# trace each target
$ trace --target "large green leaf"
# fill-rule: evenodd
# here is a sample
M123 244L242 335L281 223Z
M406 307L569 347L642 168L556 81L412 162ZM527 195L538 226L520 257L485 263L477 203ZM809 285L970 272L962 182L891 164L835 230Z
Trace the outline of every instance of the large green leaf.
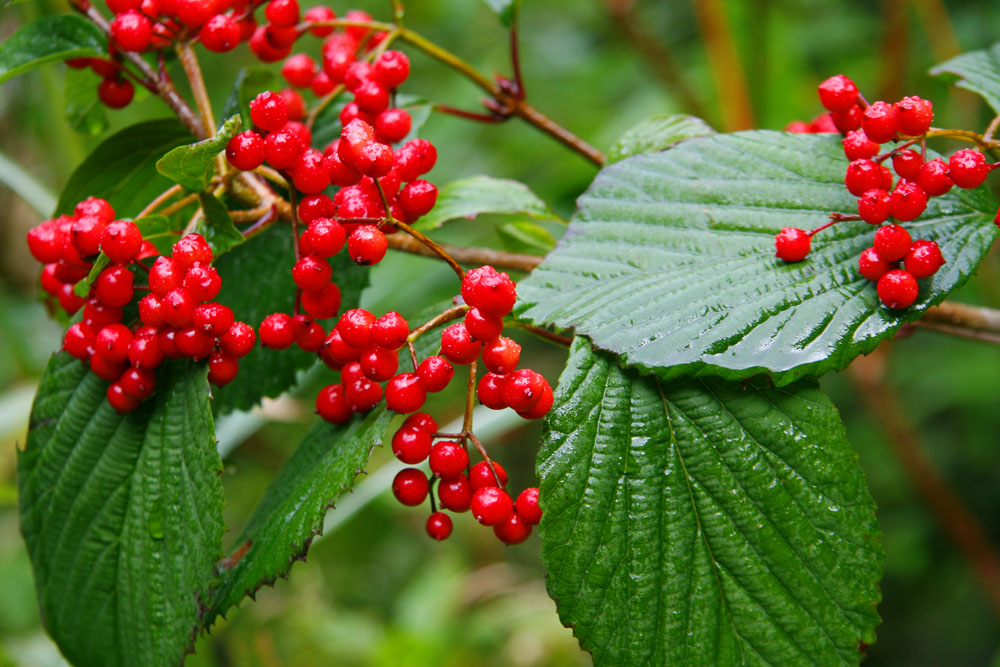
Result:
M703 120L693 116L678 114L676 115L660 115L649 118L625 131L608 152L607 159L610 164L634 155L662 150L686 139L714 134L714 130Z
M47 628L69 660L79 665L177 665L189 648L216 580L214 566L222 554L222 467L217 452L204 367L175 361L160 370L156 395L126 417L115 412L104 397L107 385L71 356L60 352L49 362L33 406L26 449L17 456L21 528L30 553L42 615Z
M156 169L163 175L189 190L197 192L204 190L207 186L210 178L210 171L217 156L224 150L229 141L239 130L242 124L241 117L237 114L226 120L215 136L192 144L172 149L156 162Z
M538 324L573 327L601 348L620 354L629 365L653 370L664 379L692 374L742 378L770 371L779 384L803 376L841 368L941 300L973 273L998 232L992 221L998 204L984 188L972 191L956 190L931 202L925 215L909 225L915 237L938 241L948 263L932 278L922 281L918 301L903 312L882 307L873 285L857 273L857 257L872 241L874 229L862 221L844 222L815 236L812 255L804 262L787 264L774 257L774 234L785 226L813 229L826 221L829 211L853 212L857 203L842 185L846 163L837 137L756 131L688 140L665 152L633 157L602 170L584 196L565 236L530 277L520 284L518 314Z
M537 464L544 513L540 529L547 584L561 617L599 665L730 665L741 664L812 665L857 664L860 644L874 642L882 554L874 504L834 406L810 381L782 389L768 388L765 382L739 383L714 379L665 382L618 367L612 355L593 351L585 340L577 339L558 387Z
M220 584L213 599L207 624L265 584L271 585L280 576L286 576L295 561L304 559L313 538L322 532L324 516L341 494L350 489L356 476L363 471L373 448L381 443L392 414L381 405L363 418L356 418L345 426L335 426L319 420L275 477L241 535L236 539L234 552L239 554L223 564Z
M937 65L930 70L930 75L943 76L953 81L956 86L976 93L983 97L996 113L1000 113L1000 41L987 49L967 52Z
M295 262L291 230L287 225L276 225L247 241L236 251L224 255L214 264L222 278L222 288L216 300L233 308L236 319L244 321L256 328L265 317L276 312L293 313L296 288L290 271ZM276 397L294 385L297 373L317 361L316 355L304 352L296 346L283 350L263 349L259 343L252 352L241 359L238 380L214 391L214 408L221 413L254 407L264 396ZM342 301L341 311L358 306L361 290L367 285L369 268L356 266L344 251L331 259L334 280L341 290Z
M101 30L93 23L79 16L71 14L61 14L41 18L24 26L0 44L0 83L47 63L75 58L107 55L107 41Z
M229 95L224 104L222 117L227 118L240 113L244 127L253 127L249 115L249 102L260 93L273 87L277 77L273 71L257 66L240 68Z
M100 197L109 200L118 217L129 217L138 213L159 194L174 184L156 171L156 160L173 148L190 142L192 138L188 130L176 119L147 121L130 126L112 135L99 144L73 173L60 196L56 214L72 213L76 204L89 196Z
M108 124L105 108L98 98L97 90L100 80L89 68L80 70L69 68L66 72L65 95L65 115L68 125L76 131L92 135L96 135L105 130Z
M413 226L419 229L428 230L438 228L448 221L463 218L471 219L479 215L488 213L526 215L538 220L556 220L560 219L547 205L524 184L510 179L499 179L483 175L479 175L449 183L441 188L435 207L429 213L418 220Z
M245 240L242 233L236 227L224 203L219 198L209 193L203 192L198 194L205 218L196 225L196 231L202 234L211 247L216 258L224 254L236 246L242 244Z

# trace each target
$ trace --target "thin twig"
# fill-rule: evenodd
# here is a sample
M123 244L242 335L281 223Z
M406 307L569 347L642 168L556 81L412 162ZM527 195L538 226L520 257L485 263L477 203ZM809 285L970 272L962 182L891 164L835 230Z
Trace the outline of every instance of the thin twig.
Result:
M158 215L169 216L177 212L190 205L198 200L198 194L191 194L181 199L159 212Z
M469 373L467 385L467 391L465 411L463 422L463 434L472 437L473 416L477 383L476 382L477 361L472 361L469 365Z
M498 268L529 272L540 264L544 258L532 255L513 253L484 248L445 244L439 246L460 264L479 266L488 264ZM401 251L428 257L438 257L437 253L433 252L414 239L398 234L386 236L389 247Z
M135 216L135 219L140 219L151 215L153 211L166 201L183 191L183 187L179 185L174 185L163 192L154 199L141 211Z
M211 102L197 56L191 44L185 41L177 41L176 48L178 58L186 75L200 115L208 137L215 136L217 127L214 117ZM227 170L227 162L223 154L219 153L215 158L216 170L219 175L224 175Z
M497 471L496 465L479 439L470 429L466 429L464 435L471 441L486 463L493 475L498 488L505 488L505 482L501 480Z
M493 124L501 123L507 121L511 117L492 113L482 113L469 111L447 105L439 104L435 104L431 110L478 122Z
M465 305L453 306L412 331L407 338L407 343L412 343L426 332L446 323L462 317L469 308Z
M564 347L569 347L572 343L572 339L549 331L543 328L534 326L517 320L510 320L505 323L530 333L543 339Z
M445 248L408 224L401 221L389 218L388 223L405 232L427 247L431 252L431 256L437 256L444 260L455 272L458 276L460 280L464 279L465 273L460 265Z

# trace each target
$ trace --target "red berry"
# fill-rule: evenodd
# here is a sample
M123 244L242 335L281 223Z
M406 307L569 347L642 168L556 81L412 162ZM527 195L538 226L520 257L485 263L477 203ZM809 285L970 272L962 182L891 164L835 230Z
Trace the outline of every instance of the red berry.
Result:
M293 326L295 330L295 336L296 344L303 350L310 353L318 353L322 348L326 340L327 334L323 327L312 319L304 315L300 314L293 317Z
M483 487L474 492L471 503L471 510L474 517L481 525L494 526L506 520L513 510L513 502L507 493L498 487Z
M125 393L119 382L113 382L107 389L106 396L109 403L115 411L121 414L131 412L139 407L140 401Z
M305 149L298 134L291 129L287 128L268 134L265 139L265 158L268 164L276 169L282 170L289 169L296 165L299 157Z
M437 153L433 145L425 139L415 139L405 143L394 155L394 167L397 171L402 182L412 182L430 171L436 163Z
M203 302L211 300L217 296L221 288L221 278L215 268L208 266L197 265L188 270L183 281L183 287L196 302Z
M902 259L908 251L911 245L911 237L907 230L899 225L891 224L879 228L875 234L873 245L879 256L887 261L892 262Z
M269 132L277 131L283 128L288 121L288 108L286 102L279 94L266 90L249 103L251 121L258 127Z
M67 330L64 336L63 345L63 349L69 354L75 358L86 361L89 357L96 337L92 329L80 321L71 325Z
M118 109L126 107L132 100L134 96L134 86L128 79L120 78L116 75L103 79L98 86L98 96L101 102L106 106L113 109Z
M361 365L362 372L368 378L377 382L384 382L393 377L398 368L398 356L396 352L373 345L362 352L358 360Z
M909 180L916 180L924 163L920 153L910 149L904 149L896 152L893 156L892 160L893 170L902 178Z
M171 290L181 286L186 272L179 267L170 257L160 256L154 262L148 275L148 283L151 290L154 295L161 297Z
M233 311L228 306L213 302L198 305L193 312L193 325L203 333L214 338L222 336L229 331L234 323Z
M372 325L372 340L374 344L386 349L395 350L402 348L405 344L409 331L409 324L398 312L391 311L378 318Z
M353 231L347 239L348 253L355 263L362 266L373 265L381 261L385 255L387 248L387 241L383 232L374 225L362 224Z
M496 487L505 488L508 478L507 473L499 463L495 462L493 464L496 471L496 476L486 461L482 461L472 466L469 471L469 483L473 491L486 487Z
M345 243L345 231L342 225L334 219L328 218L317 218L310 223L304 234L308 244L314 253L322 257L330 257L338 253Z
M324 159L321 153L315 149L309 148L300 154L291 168L291 174L294 186L301 192L308 194L319 193L330 184L328 171L324 163Z
M481 404L490 409L497 410L505 409L508 406L503 396L503 386L506 381L506 377L493 373L486 373L480 380L477 386L477 396Z
M265 10L265 16L270 23L278 27L289 27L293 26L299 22L299 6L296 0L270 0Z
M870 159L876 156L879 151L879 145L871 141L863 131L859 130L851 130L846 135L842 141L842 145L847 158L852 161L862 159Z
M208 364L209 370L208 377L208 381L215 386L224 386L234 380L238 372L239 367L239 363L237 358L230 356L221 351L216 351L211 353Z
M453 527L452 519L442 512L434 512L428 518L425 527L428 535L433 539L437 541L442 541L446 539L452 534Z
M867 136L873 141L880 144L888 142L894 138L898 129L897 112L895 106L881 100L873 103L865 110L862 120L862 126Z
M361 170L359 164L360 155L363 147L375 141L374 131L371 125L360 119L355 119L344 125L337 148L337 154L345 165Z
M429 456L432 445L431 435L425 430L415 426L404 426L393 435L392 442L392 449L396 457L401 461L408 464L419 464Z
M502 317L508 314L512 310L516 300L516 288L513 282L506 273L499 273L491 266L486 265L468 272L463 280L461 290L463 298L470 306L479 310L482 315L497 317Z
M51 263L44 266L40 276L40 284L43 290L53 298L57 298L61 291L64 284L57 275L59 268L59 263ZM76 279L78 280L84 276L81 276Z
M101 239L101 249L113 263L127 263L138 255L142 245L142 233L133 221L115 221L105 226Z
M945 262L937 243L933 241L919 240L914 242L904 258L904 268L916 278L927 278L934 274Z
M444 357L436 355L431 355L418 364L417 373L421 386L428 392L437 392L441 391L448 386L454 374L454 367Z
M157 340L160 350L164 357L170 359L181 358L182 354L177 345L177 336L178 330L168 327L164 327L158 330Z
M542 375L530 369L520 369L507 376L502 387L503 398L507 405L518 412L528 411L535 407L541 399L548 383Z
M351 22L360 23L365 23L373 21L373 17L365 11L359 10L350 10L344 14L344 19ZM345 33L359 43L372 32L366 28L358 26L350 26L345 28Z
M317 97L324 97L329 94L335 89L336 85L323 70L319 70L313 77L309 85L311 92Z
M152 40L152 25L149 19L141 13L135 10L130 10L115 16L110 25L111 39L115 46L123 51L140 52L148 48Z
M338 152L339 143L339 139L331 144L331 150L325 154L324 161L331 183L344 187L357 184L362 178L361 172L354 168L343 163Z
M372 409L383 397L383 391L381 385L363 377L345 385L346 394L354 409L359 412L366 412Z
M877 292L883 304L893 309L902 309L911 306L918 296L919 288L916 278L906 270L896 269L886 273L877 282Z
M237 358L244 356L251 351L256 341L256 335L253 328L247 323L236 321L220 339L220 344L222 351L231 356Z
M494 534L503 542L508 545L514 545L522 543L529 537L532 531L532 527L514 511L499 524L493 526Z
M298 260L292 270L293 279L297 286L304 290L322 290L329 284L332 278L332 269L328 261L320 257L312 256L305 256Z
M91 216L99 219L105 224L112 222L115 218L115 213L109 202L103 199L90 196L77 204L74 209L74 215L78 218L87 216ZM62 221L67 216L60 216L56 222ZM68 217L66 221L72 221Z
M87 257L95 255L100 251L100 243L107 224L97 218L92 216L84 216L77 219L71 226L70 237L71 243L81 257Z
M516 369L520 359L521 346L512 339L505 337L499 337L483 347L482 356L484 364L489 371L502 375L512 372Z
M339 289L336 284L330 283L320 290L316 291L302 291L301 304L304 310L313 317L319 319L327 319L335 316L340 307L341 299L341 294Z
M374 126L376 134L379 140L385 143L396 143L402 141L410 132L412 123L412 119L409 113L402 109L394 108L383 111L376 117Z
M874 247L870 247L860 253L858 263L858 269L860 274L870 281L875 282L883 275L893 268L890 262L880 257Z
M428 413L418 412L407 417L403 422L403 426L416 426L432 434L436 433L438 430L438 426L436 422Z
M872 160L860 159L851 162L848 166L845 177L845 185L850 193L859 197L869 190L882 187L882 173L879 165Z
M517 413L521 418L531 420L540 419L546 416L553 406L554 400L554 395L552 390L547 381L543 388L543 393L541 398L535 406L525 411L518 411Z
M110 382L114 382L118 380L127 368L127 364L123 363L111 363L99 354L92 354L89 359L90 370L101 379Z
M392 378L387 384L385 390L386 403L388 408L397 412L404 414L415 412L422 407L426 399L426 392L419 382L418 376L414 373L402 373Z
M350 346L344 342L338 330L335 327L329 334L324 342L323 346L319 353L322 360L329 366L335 370L339 370L343 365L355 361L360 357L361 351L357 348Z
M353 415L353 411L341 384L333 384L327 386L320 391L316 399L316 411L324 420L336 424L343 424L349 422Z
M834 125L840 132L845 134L851 131L861 129L863 114L859 106L855 105L842 112L830 112L830 118Z
M381 85L389 89L395 88L402 84L409 77L410 65L408 57L403 52L392 50L387 50L374 60L374 75Z
M173 289L161 298L161 314L165 322L174 328L184 328L192 325L197 301L188 290L182 287Z
M189 233L173 244L172 249L172 259L179 269L185 273L195 265L209 265L213 259L213 253L210 246L201 234L195 233Z
M463 473L453 477L440 479L438 486L438 498L442 507L453 512L464 512L469 510L473 492L468 479Z
M245 171L253 170L262 165L265 157L265 141L254 130L247 130L236 135L227 143L226 156L230 164L236 168Z
M49 220L29 230L27 234L27 242L30 253L38 261L45 264L57 262L61 257L64 237L56 220Z
M948 161L951 179L959 188L970 189L978 187L984 182L990 171L990 167L986 164L984 155L976 150L968 149L962 149L953 154Z
M128 359L132 366L138 368L153 369L157 367L162 363L164 356L160 348L158 336L135 336L129 349Z
M77 312L84 305L85 301L83 298L76 295L74 289L74 285L69 283L65 283L61 287L57 297L61 308L71 315Z
M295 333L291 316L285 313L273 313L265 318L259 327L259 333L262 345L275 349L284 349L290 347L295 341Z
M852 80L844 75L835 75L822 82L818 88L821 103L828 111L845 111L854 106L858 99L858 88Z
M471 363L477 359L482 348L482 343L472 340L471 336L463 323L457 323L449 326L442 332L441 339L442 354L453 363L462 365Z
M537 525L540 521L542 516L542 512L539 506L539 489L535 487L530 487L523 490L518 496L515 502L515 508L516 512L524 522L530 525Z
M306 22L313 23L323 23L335 20L336 16L335 12L330 8L323 6L317 6L311 8L305 12L303 18ZM334 27L312 27L308 29L311 35L318 37L326 37L334 32Z
M352 92L356 90L362 83L373 78L374 71L372 65L366 61L362 60L351 63L348 67L345 73L343 82L347 89Z
M784 131L786 132L800 134L808 134L813 132L812 127L810 124L803 121L792 121L785 126Z
M207 21L200 29L199 38L202 44L211 52L222 53L230 51L236 48L240 42L241 32L240 24L234 17L227 14L216 14Z
M902 134L909 136L919 136L925 134L929 129L933 120L933 106L931 102L916 96L907 96L895 104L899 129Z
M356 168L365 175L377 178L387 175L391 171L393 164L393 150L387 145L377 141L371 141L361 147L357 159Z
M216 14L216 4L215 0L173 0L173 12L180 21L186 26L190 28L195 28L201 26Z
M930 196L939 196L948 192L954 184L951 178L949 165L942 158L936 158L923 164L920 169L917 179L917 184Z
M375 321L374 315L367 310L356 308L345 312L337 324L337 328L344 342L356 348L363 349L371 345L372 328Z
M370 114L376 115L384 111L388 108L390 101L389 91L376 81L372 79L368 79L363 81L353 90L355 102L361 110Z
M891 197L889 193L882 189L871 189L863 194L858 200L858 212L861 218L866 222L873 225L880 224L888 219L891 211Z
M133 295L133 286L134 274L122 265L112 265L103 270L99 275L96 282L95 295L98 300L105 305L113 307L120 307L129 303Z
M427 496L429 489L428 479L423 472L415 468L406 468L398 472L392 483L393 494L400 503L409 506L416 506L422 503Z
M142 400L149 397L155 389L156 383L156 374L150 370L130 368L123 374L118 382L125 393L138 400Z
M430 469L436 476L444 478L455 477L464 471L469 462L466 450L456 442L443 440L434 444L430 452L429 461Z
M776 256L781 259L787 262L797 262L803 260L809 254L811 247L811 236L803 230L789 227L785 227L781 231L775 238Z
M91 299L84 307L82 315L82 323L92 330L97 331L110 324L122 322L123 314L122 308L106 306L95 299Z
M125 363L128 358L128 353L133 337L131 330L123 324L117 323L107 325L97 333L94 342L94 352L102 357L108 362L114 364Z
M503 322L501 318L485 315L477 308L472 308L466 314L464 322L472 338L485 343L491 341L500 335L503 330Z
M429 212L435 205L438 193L434 185L424 180L418 180L409 184L401 190L398 196L399 203L406 215L407 220L413 221Z
M192 326L177 331L175 338L177 349L182 356L197 359L202 359L209 356L212 352L214 347L214 339L200 332Z
M890 198L890 208L892 216L900 221L909 221L918 218L926 208L928 200L928 195L918 184L911 181L902 181L892 192Z

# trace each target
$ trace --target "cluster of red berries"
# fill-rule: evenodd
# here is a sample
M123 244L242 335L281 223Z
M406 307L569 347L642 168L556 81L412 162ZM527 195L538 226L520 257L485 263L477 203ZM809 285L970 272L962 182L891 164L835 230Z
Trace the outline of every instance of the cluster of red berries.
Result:
M831 223L858 218L872 225L883 225L891 218L898 222L913 221L925 212L930 197L944 195L954 186L969 189L979 187L996 165L988 165L982 152L969 149L958 150L946 161L940 157L927 161L925 149L919 152L908 147L919 143L923 149L933 118L932 103L916 96L906 97L893 105L881 100L868 104L860 94L854 82L846 76L836 75L819 84L819 97L837 131L844 133L843 150L850 162L846 170L845 184L849 192L858 198L858 216L834 215ZM883 304L894 309L907 308L915 302L919 292L917 280L932 276L945 262L935 241L912 240L910 233L899 224L887 223L876 231L873 244L859 256L859 273L877 284L877 292ZM812 236L830 224L809 231L786 227L775 237L776 255L787 262L801 261L810 253ZM898 141L902 143L880 155L882 144Z
M167 358L209 359L209 380L220 386L232 381L238 371L238 358L248 353L257 340L252 326L234 320L232 309L212 301L221 288L221 279L211 264L214 253L200 234L185 235L173 245L172 256L161 256L153 244L143 240L139 227L130 220L114 220L114 210L105 200L90 198L77 205L74 215L47 221L29 231L27 238L30 253L45 265L41 279L42 286L70 315L83 307L82 317L66 330L63 346L66 352L86 363L97 376L111 383L107 391L108 402L120 413L132 411L156 389L155 369ZM101 252L112 262L98 274L87 298L76 296L74 286L86 276ZM132 302L137 291L149 290L137 303L139 318L130 327L124 323L124 308ZM135 285L135 266L147 277L147 285ZM157 257L149 268L141 260Z

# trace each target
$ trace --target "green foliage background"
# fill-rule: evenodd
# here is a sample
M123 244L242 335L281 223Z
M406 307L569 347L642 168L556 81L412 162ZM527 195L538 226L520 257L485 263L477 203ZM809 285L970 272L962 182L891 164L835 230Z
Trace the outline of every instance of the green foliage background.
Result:
M389 481L376 479L346 498L329 517L327 536L314 544L307 563L295 565L289 580L263 590L198 643L190 665L587 665L570 632L561 628L542 584L537 539L508 550L464 516L448 544L432 544L423 534L423 513L404 509L383 492ZM940 125L982 129L989 113L973 94L948 88L924 74L931 65L952 55L951 34L963 50L982 48L999 39L1000 8L980 2L903 1L822 3L815 0L734 0L719 3L725 10L759 127L776 129L819 112L813 89L820 79L838 71L850 74L871 97L917 94L933 99ZM24 200L43 200L5 161L16 163L55 194L98 138L73 131L64 120L66 68L55 64L6 84L0 102L0 281L0 665L61 665L58 652L41 630L27 556L17 528L13 452L24 437L30 399L45 360L59 342L59 330L34 298L37 269L23 248L23 233L40 219ZM887 557L878 637L866 664L1000 664L998 622L967 562L917 495L879 422L846 374L825 376L822 385L840 409L877 501ZM525 0L521 14L524 69L529 96L539 108L605 150L628 127L653 114L688 111L675 88L665 87L607 14L612 0ZM1000 348L921 332L893 343L888 376L933 461L989 532L1000 543L1000 409ZM593 167L521 122L488 127L433 114L423 132L438 145L441 158L430 178L440 185L478 173L523 180L564 218L593 176ZM327 375L314 370L303 375L301 396L269 405L264 415L239 413L218 422L219 440L226 450L227 546L235 539L273 474L309 428L310 397ZM507 69L506 34L484 4L465 0L412 0L407 23L487 71ZM670 51L717 130L724 114L709 66L709 54L691 3L638 0L638 23L653 41ZM448 270L422 258L392 256L375 270L363 303L374 309L398 308L408 316L456 291ZM457 107L476 108L480 91L422 56L413 55L414 73L405 91ZM518 488L533 484L538 428L499 423L490 439ZM954 299L1000 308L1000 262L995 251ZM484 217L474 224L448 223L436 234L443 240L505 247L493 219ZM237 70L252 60L244 47L231 56L204 55L203 64L211 91L228 91ZM40 0L0 9L0 39L37 16L67 9L62 3ZM128 111L107 113L111 130L168 114L161 101L140 95ZM554 382L565 362L565 352L533 342L525 356ZM460 409L454 395L444 395L430 408L446 420ZM356 6L385 17L389 2L334 3L337 12ZM379 448L368 469L372 473L392 460L391 453ZM933 18L934 8L945 8L949 24ZM83 127L101 127L91 114Z

